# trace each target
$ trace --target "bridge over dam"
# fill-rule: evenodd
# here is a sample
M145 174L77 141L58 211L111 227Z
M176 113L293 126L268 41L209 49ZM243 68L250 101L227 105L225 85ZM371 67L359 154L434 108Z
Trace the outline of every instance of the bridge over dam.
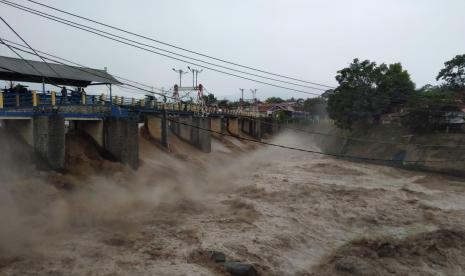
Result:
M139 167L139 137L141 127L156 143L169 148L169 135L175 135L183 141L192 145L204 152L210 152L212 135L230 135L238 137L244 135L259 141L264 134L273 132L272 118L259 118L250 113L226 110L191 103L173 102L169 103L156 101L153 97L138 99L113 95L111 86L121 84L118 80L103 70L85 68L85 69L62 65L8 58L0 57L0 76L1 80L43 83L43 90L39 92L21 86L11 87L0 92L0 125L3 130L13 133L22 139L49 168L55 170L66 170L66 135L69 131L78 130L94 141L102 151L105 157L128 165L135 169ZM110 94L87 95L82 88L91 85L108 85ZM74 86L77 90L56 92L45 90L45 84L52 84L59 87Z

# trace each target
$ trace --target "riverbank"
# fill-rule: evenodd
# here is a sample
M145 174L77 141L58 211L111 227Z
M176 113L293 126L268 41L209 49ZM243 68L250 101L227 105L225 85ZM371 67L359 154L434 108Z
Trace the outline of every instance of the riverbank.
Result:
M414 170L428 171L457 176L465 177L465 135L456 133L414 134L404 128L394 125L383 125L371 126L357 129L348 134L334 127L321 125L311 129L315 130L322 129L331 134L331 136L316 136L315 138L322 150L328 153L337 155L346 156L351 160L356 161L368 162L404 168Z

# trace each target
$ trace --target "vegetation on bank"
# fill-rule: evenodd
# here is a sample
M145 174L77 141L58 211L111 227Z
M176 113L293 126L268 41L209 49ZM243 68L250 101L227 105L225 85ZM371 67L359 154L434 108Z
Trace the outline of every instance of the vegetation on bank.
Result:
M419 89L415 89L415 85L412 81L408 72L398 63L388 65L383 63L379 65L368 60L362 61L355 59L348 67L338 71L336 78L339 84L337 88L327 91L324 96L327 100L327 110L330 117L342 129L352 130L355 125L364 124L375 124L380 123L382 116L389 114L397 114L404 126L415 132L431 132L444 130L451 121L461 116L461 111L464 106L465 94L465 55L459 55L445 63L445 67L439 72L437 79L444 82L438 86L428 85Z

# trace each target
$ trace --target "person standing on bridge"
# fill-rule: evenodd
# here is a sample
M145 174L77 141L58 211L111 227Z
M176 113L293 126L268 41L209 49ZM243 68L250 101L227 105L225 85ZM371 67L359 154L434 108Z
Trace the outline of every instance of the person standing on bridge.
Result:
M67 90L65 86L63 86L61 92L61 104L66 104L67 100Z

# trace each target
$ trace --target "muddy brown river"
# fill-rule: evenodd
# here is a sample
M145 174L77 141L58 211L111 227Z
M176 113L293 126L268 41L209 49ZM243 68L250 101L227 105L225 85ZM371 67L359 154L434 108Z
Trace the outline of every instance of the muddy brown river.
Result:
M78 136L70 138L67 145L71 170L67 175L38 171L28 164L25 153L14 145L9 147L1 159L4 165L0 172L4 181L1 188L0 275L229 275L221 266L213 263L206 257L211 250L224 253L228 259L253 265L260 275L465 275L465 182L461 179L423 172L407 171L389 167L346 161L324 156L250 144L228 138L214 139L213 154L204 154L173 138L169 153L141 138L142 166L138 172L133 172L121 165L105 161L93 153L92 147ZM287 132L273 139L274 143L316 149L308 137Z

